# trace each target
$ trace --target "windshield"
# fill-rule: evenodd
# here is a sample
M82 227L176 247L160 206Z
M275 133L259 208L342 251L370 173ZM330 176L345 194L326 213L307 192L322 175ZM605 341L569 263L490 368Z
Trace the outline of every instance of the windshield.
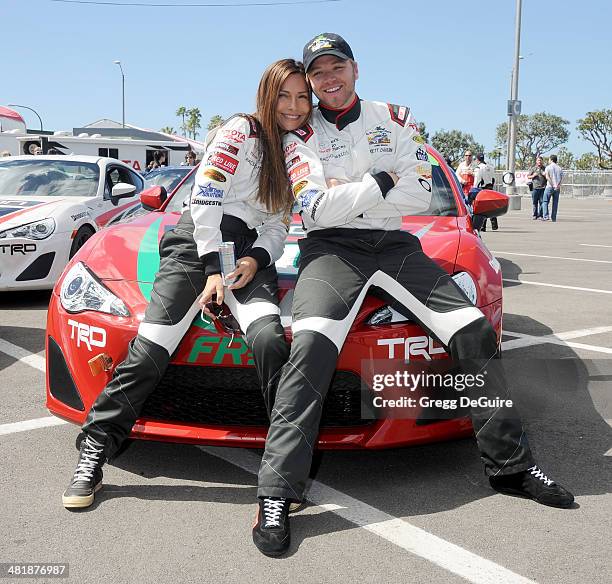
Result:
M185 201L188 206L188 198L191 194L192 189L195 181L196 172L193 172L190 176L174 194L164 211L171 212L182 212ZM188 167L186 171L191 171L193 167Z
M192 167L183 167L181 168L171 168L156 170L146 175L145 178L146 188L154 186L164 186L167 192L171 193L185 176L192 170Z
M15 160L0 162L0 196L74 196L85 197L97 195L99 177L99 169L98 164L65 160Z

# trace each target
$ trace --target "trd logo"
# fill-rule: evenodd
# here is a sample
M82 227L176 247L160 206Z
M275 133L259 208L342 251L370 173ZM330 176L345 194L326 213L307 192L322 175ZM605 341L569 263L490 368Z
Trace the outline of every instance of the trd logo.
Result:
M25 255L27 253L31 253L35 252L37 248L36 244L0 244L0 250L2 250L2 254L10 253L10 255L14 255L19 254ZM10 250L7 253L7 247Z
M431 355L438 354L442 354L446 352L444 348L431 338L427 336L416 336L418 337L402 338L378 339L377 344L381 346L388 346L388 359L399 358L409 360L411 356L420 356L431 361ZM403 355L401 350L398 350L398 355L395 354L395 346L403 346Z
M71 339L76 339L77 347L80 347L81 343L87 346L88 350L92 352L92 346L97 347L106 347L106 331L101 328L87 325L70 319L67 324L71 327Z

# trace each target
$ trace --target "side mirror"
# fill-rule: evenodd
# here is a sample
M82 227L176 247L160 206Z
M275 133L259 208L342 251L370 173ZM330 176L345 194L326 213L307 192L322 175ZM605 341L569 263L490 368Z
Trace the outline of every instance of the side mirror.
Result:
M478 215L489 218L501 216L507 212L509 204L509 197L502 193L493 190L483 189L477 195L472 207L474 216Z
M151 211L159 209L166 200L168 195L165 186L156 185L144 190L140 194L140 200L144 209Z
M113 205L117 205L120 199L133 196L136 190L136 186L126 183L118 183L112 188L111 197L111 201Z

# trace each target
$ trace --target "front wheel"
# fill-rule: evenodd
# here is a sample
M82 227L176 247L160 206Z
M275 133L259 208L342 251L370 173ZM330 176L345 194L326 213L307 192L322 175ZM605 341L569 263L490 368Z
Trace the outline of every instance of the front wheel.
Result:
M76 253L95 232L92 227L84 224L77 232L72 243L69 258L71 259Z

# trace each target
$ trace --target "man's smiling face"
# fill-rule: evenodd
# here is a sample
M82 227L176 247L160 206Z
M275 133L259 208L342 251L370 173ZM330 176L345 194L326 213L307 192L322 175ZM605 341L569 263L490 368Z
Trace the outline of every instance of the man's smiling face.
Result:
M323 55L313 62L308 71L308 79L316 96L324 106L335 109L342 109L348 106L355 99L355 83L358 78L358 68L356 63L350 59L344 60L332 55Z

